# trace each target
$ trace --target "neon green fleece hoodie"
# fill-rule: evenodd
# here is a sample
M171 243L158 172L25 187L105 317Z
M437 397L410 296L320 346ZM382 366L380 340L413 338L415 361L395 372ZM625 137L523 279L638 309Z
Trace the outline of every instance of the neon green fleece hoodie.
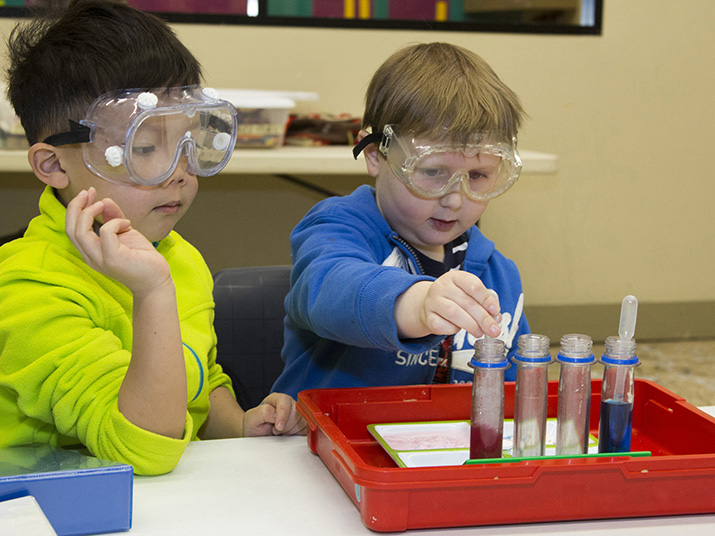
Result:
M84 445L95 457L131 464L137 474L161 474L171 471L178 462L189 440L194 438L206 419L209 408L209 393L221 385L231 389L230 380L216 363L216 338L213 326L212 276L199 252L174 232L158 244L157 249L168 261L176 289L187 376L188 402L184 438L172 439L139 428L123 417L118 408L118 392L130 361L132 341L132 295L123 285L95 271L86 264L65 233L65 209L48 186L40 198L40 215L32 220L24 237L0 247L0 447L34 444L47 444L65 447Z

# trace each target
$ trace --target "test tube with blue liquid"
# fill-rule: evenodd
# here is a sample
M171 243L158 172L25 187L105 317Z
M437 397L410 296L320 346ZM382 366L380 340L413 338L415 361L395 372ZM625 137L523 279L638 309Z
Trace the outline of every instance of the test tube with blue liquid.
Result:
M545 441L547 414L548 386L548 373L547 368L551 361L551 357L549 352L550 342L547 336L536 334L523 334L518 341L518 348L512 360L517 366L515 390L513 456L521 457L543 456L545 452Z
M506 357L506 348L503 341L487 337L475 342L475 352L470 364L474 371L472 390L471 423L470 440L470 459L498 458L502 457L504 410L504 372L508 365Z
M591 392L591 367L595 360L592 350L592 338L582 334L569 334L563 336L560 341L561 345L557 358L560 364L560 373L558 393L556 455L581 454L587 454L589 433Z
M604 369L601 397L601 408L598 449L602 453L630 452L631 447L633 402L634 398L634 370L639 362L636 353L636 343L634 338L638 302L634 296L626 296L622 303L618 337L608 337L605 342L605 351L601 359Z

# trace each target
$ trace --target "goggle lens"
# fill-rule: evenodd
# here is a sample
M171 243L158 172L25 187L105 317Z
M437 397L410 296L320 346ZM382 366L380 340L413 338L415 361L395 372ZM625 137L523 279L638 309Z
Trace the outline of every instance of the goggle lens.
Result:
M111 182L150 185L161 184L173 174L183 156L188 157L188 164L194 173L201 176L214 175L224 168L233 153L237 129L237 114L232 104L209 95L197 86L156 91L156 103L148 108L141 106L141 97L148 93L128 92L118 97L107 96L95 102L82 124L92 128L92 141L82 145L83 156L88 167L99 176Z
M406 181L428 196L442 196L454 190L460 183L465 192L476 197L485 197L494 192L501 192L512 175L510 163L504 159L502 155L495 153L487 148L472 148L478 152L471 157L471 151L463 150L456 150L452 151L440 150L411 161L409 166L401 165L400 170Z
M380 149L393 172L411 189L420 196L431 198L440 197L461 188L467 197L477 200L487 200L504 193L518 178L522 166L514 144L486 142L482 141L490 138L483 136L475 136L478 142L459 145L421 143L411 136L400 136L393 125L387 125L384 130L382 143Z

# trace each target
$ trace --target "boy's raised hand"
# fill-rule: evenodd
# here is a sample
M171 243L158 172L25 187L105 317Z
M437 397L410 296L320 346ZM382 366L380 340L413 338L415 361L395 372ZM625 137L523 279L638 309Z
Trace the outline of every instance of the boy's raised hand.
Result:
M78 250L87 264L97 271L122 283L134 293L150 290L168 281L171 277L168 264L149 241L139 232L131 227L131 223L124 215L120 207L111 199L96 200L96 189L82 190L68 205L65 226L67 235ZM104 222L99 228L99 233L95 232L95 221L100 218Z
M297 410L295 400L286 394L278 393L270 393L260 405L245 412L243 419L243 437L250 437L272 435L293 435L305 433L306 423Z
M499 322L501 318L499 302L496 293L487 288L477 276L461 270L452 270L433 281L420 281L408 288L397 300L395 306L395 318L399 333L401 338L415 338L431 335L451 335L463 329L478 339L484 334L496 338L500 332Z

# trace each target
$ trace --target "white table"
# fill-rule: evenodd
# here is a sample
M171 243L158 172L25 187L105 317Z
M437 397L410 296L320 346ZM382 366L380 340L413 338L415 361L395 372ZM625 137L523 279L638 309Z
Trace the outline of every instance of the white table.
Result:
M133 527L128 535L250 535L331 536L376 534L362 524L359 512L317 455L310 453L305 438L301 436L219 440L191 443L176 469L166 476L135 478ZM715 514L709 515L663 517L475 527L450 529L407 531L415 536L490 535L516 535L647 536L712 536L715 532ZM715 406L704 409L715 416Z

